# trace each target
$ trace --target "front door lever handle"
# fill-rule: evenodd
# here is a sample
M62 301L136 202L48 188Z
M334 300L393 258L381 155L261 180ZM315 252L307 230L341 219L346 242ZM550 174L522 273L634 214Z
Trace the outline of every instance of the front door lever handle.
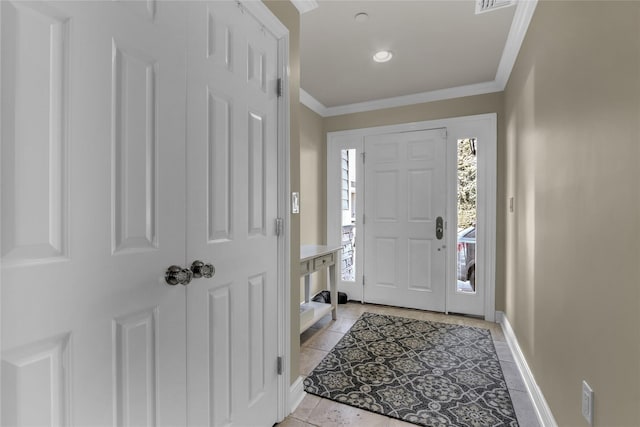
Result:
M443 219L441 216L438 216L436 220L436 237L438 240L442 240L444 234L444 230Z

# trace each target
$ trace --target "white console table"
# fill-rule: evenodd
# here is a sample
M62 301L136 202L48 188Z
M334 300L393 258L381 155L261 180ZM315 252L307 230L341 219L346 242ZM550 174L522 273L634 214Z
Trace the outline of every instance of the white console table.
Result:
M300 249L300 266L301 276L304 276L304 302L301 306L300 313L300 334L306 330L331 311L333 320L337 319L338 291L337 293L338 275L338 270L336 266L340 261L340 254L341 246L309 245L303 245ZM311 274L324 268L328 268L329 274L331 304L328 304L310 301L310 292Z

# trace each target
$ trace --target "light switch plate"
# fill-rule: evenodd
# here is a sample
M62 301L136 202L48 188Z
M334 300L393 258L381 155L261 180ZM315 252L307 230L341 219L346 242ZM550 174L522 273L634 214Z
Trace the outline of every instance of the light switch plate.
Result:
M292 192L291 199L291 203L292 213L295 214L299 214L300 210L299 192Z
M591 427L593 424L593 399L594 395L593 391L586 381L582 381L582 414L583 416Z

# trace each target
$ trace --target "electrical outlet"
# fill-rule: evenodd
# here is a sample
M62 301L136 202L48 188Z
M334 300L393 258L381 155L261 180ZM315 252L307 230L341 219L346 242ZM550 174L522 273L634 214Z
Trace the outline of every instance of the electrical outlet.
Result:
M590 386L583 379L582 386L582 414L583 416L591 427L593 424L593 403L594 393Z

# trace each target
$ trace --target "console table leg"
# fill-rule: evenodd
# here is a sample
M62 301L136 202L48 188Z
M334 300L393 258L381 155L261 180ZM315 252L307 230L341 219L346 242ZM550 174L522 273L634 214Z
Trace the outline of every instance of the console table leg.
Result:
M330 294L332 305L332 319L335 320L337 319L338 293L337 290L337 267L336 269L337 262L329 266L330 286Z
M311 274L306 274L304 277L304 293L305 293L304 297L305 303L309 303L310 301L310 290Z

